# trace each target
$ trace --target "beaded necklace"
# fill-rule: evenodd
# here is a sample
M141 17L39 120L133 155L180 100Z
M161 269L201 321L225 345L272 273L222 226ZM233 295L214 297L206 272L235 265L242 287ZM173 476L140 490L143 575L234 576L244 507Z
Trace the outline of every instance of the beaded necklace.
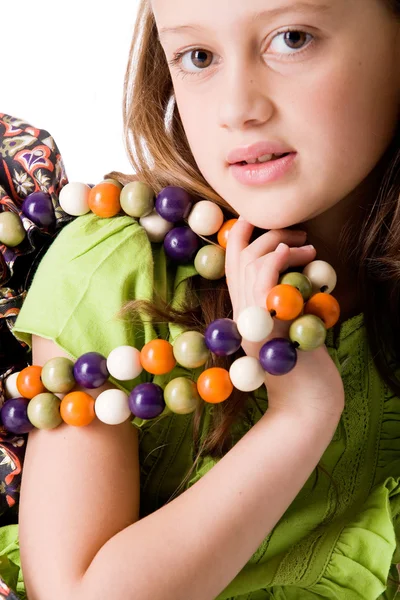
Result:
M227 400L235 387L243 392L251 392L263 385L266 375L283 376L296 366L298 351L311 351L325 344L327 330L335 325L340 315L339 303L331 294L336 285L336 273L328 263L316 259L299 272L286 272L267 296L265 307L249 306L241 312L236 323L230 318L217 319L209 325L203 335L196 331L184 331L173 343L160 339L151 340L140 350L131 346L119 346L106 357L97 352L87 352L74 361L64 357L51 358L43 367L32 365L8 377L5 382L7 400L1 409L0 416L5 430L17 434L27 433L33 429L54 429L64 422L73 426L86 426L96 418L110 425L122 423L133 416L147 420L157 418L167 407L176 414L191 414L202 401L215 404ZM196 271L205 279L216 280L225 276L225 253L230 231L237 219L224 220L223 212L216 203L206 200L197 201L182 187L167 186L156 197L153 190L143 182L135 181L123 186L115 180L107 179L95 186L74 182L64 185L59 196L60 206L67 214L77 218L91 211L101 218L110 218L123 213L137 220L146 231L151 242L163 244L166 255L173 261L186 263L193 260ZM243 340L262 344L258 359L247 356L235 360L229 370L217 367L204 370L196 382L186 376L173 379L163 388L155 383L142 383L135 386L129 395L119 389L109 389L100 393L96 399L84 391L74 391L76 384L87 389L100 388L110 376L122 382L137 378L144 370L153 375L163 375L171 372L177 364L190 370L204 366L212 353L218 356L230 356L240 349ZM47 228L56 221L50 196L43 192L34 192L26 197L22 206L22 213L40 227ZM5 211L0 214L0 242L10 247L18 246L25 239L25 230L17 212ZM288 339L280 338L269 339L274 327L274 319L291 322ZM204 236L217 236L217 244Z

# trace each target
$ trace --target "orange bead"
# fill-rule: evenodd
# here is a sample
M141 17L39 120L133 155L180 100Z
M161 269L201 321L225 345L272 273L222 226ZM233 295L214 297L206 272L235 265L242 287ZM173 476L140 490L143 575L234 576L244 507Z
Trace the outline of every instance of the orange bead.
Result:
M226 249L227 248L228 238L230 231L235 223L236 223L238 219L231 219L224 222L224 223L218 232L217 237L218 242L220 246Z
M229 372L225 369L217 367L212 367L214 368L207 369L201 373L197 381L197 385L198 393L205 402L216 404L225 401L231 394L233 390L233 385L229 376Z
M173 346L168 341L161 339L156 339L147 343L142 349L140 355L140 361L144 369L149 373L156 375L160 375L168 373L176 366L176 360L173 353Z
M120 199L120 189L115 184L108 182L97 184L92 188L89 195L88 202L91 211L100 217L105 218L112 217L118 214L121 210Z
M62 418L65 423L78 427L89 425L95 419L95 409L94 411L95 400L88 393L80 391L74 391L76 392L71 392L65 395L61 401L60 408L60 413Z
M331 294L325 293L317 293L309 299L304 308L305 314L311 314L320 318L323 322L326 328L327 329L331 328L338 322L340 315L340 307L338 301Z
M35 396L39 394L43 393L47 391L41 380L42 366L29 366L22 370L19 374L16 382L17 388L20 394L27 399L31 399Z
M304 301L302 295L298 289L291 285L285 284L280 284L271 289L267 299L267 308L270 312L274 312L277 319L285 321L296 319L301 313L304 305Z

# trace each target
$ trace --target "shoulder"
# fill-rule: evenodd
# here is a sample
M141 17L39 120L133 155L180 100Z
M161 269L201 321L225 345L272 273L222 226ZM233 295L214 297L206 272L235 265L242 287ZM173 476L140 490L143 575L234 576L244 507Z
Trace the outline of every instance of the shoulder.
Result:
M63 306L72 306L78 304L85 295L99 294L99 299L114 296L120 291L121 297L130 296L126 287L134 280L146 287L145 282L151 284L154 258L151 245L145 232L135 220L127 216L115 217L111 219L102 219L91 213L75 219L60 231L41 260L30 287L21 312L26 310L34 304L51 304L57 306L60 311Z
M92 213L89 213L73 220L60 231L42 260L39 269L42 270L57 264L73 271L80 270L86 273L97 268L105 259L129 259L128 252L145 256L151 259L152 251L151 244L145 231L136 220L126 215L110 218L101 218ZM124 260L119 266L123 268L128 260Z
M121 309L128 301L139 298L152 299L154 276L154 259L152 246L146 233L137 221L127 216L102 219L91 213L77 218L62 229L40 262L14 327L15 336L30 345L32 334L51 339L74 357L90 350L96 350L105 354L118 345L130 344L134 342L132 327L118 315Z

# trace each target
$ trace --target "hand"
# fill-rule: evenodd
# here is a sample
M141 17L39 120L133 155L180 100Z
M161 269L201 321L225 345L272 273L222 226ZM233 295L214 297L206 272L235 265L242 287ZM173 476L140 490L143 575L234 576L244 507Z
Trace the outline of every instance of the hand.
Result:
M306 232L285 229L268 231L250 244L249 241L254 227L244 219L240 218L229 233L229 239L226 251L226 270L227 282L233 309L233 320L237 321L239 315L244 308L251 306L266 307L266 299L271 289L278 284L280 274L291 267L305 266L316 258L316 252L314 246L304 246ZM344 393L342 380L336 366L330 357L325 345L311 352L298 351L298 359L295 368L284 376L273 376L266 373L265 382L268 393L269 407L274 407L298 411L305 409L315 410L327 415L339 416L344 408ZM274 320L275 324L273 332L266 341L278 337L288 338L288 333L291 322ZM254 343L243 340L242 346L245 353L258 359L260 349L264 343Z

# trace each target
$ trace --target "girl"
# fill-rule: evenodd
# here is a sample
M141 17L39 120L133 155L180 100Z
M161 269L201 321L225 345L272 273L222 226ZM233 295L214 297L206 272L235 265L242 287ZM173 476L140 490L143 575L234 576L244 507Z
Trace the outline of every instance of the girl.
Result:
M166 261L161 245L151 244L144 229L130 216L102 219L90 213L65 226L41 262L15 326L15 335L33 346L33 364L42 365L53 356L77 357L91 350L106 355L122 343L138 346L156 337L173 340L185 328L203 328L217 317L237 318L246 306L264 306L266 297L284 270L302 268L316 258L328 261L338 273L335 293L343 312L338 327L328 332L326 347L300 354L295 369L281 378L266 374L264 384L253 394L235 392L225 404L200 406L193 417L166 413L154 421L137 419L112 427L95 420L86 429L61 425L54 430L30 432L22 479L19 532L23 575L29 600L66 599L236 600L338 598L347 600L395 598L399 552L396 545L400 507L400 444L396 426L400 418L399 345L399 212L400 2L396 0L311 0L299 3L292 0L204 0L199 11L196 0L142 0L124 87L125 122L132 163L138 177L156 192L172 184L222 205L227 217L241 216L230 232L226 256L226 281L204 282L190 265L176 267ZM234 165L272 154L288 153L286 168L268 179L265 168ZM241 354L258 358L260 344L243 342ZM115 381L88 392L95 397ZM124 185L134 178L112 173ZM273 331L287 338L287 326ZM51 493L44 485L51 472ZM124 306L123 318L113 318Z

